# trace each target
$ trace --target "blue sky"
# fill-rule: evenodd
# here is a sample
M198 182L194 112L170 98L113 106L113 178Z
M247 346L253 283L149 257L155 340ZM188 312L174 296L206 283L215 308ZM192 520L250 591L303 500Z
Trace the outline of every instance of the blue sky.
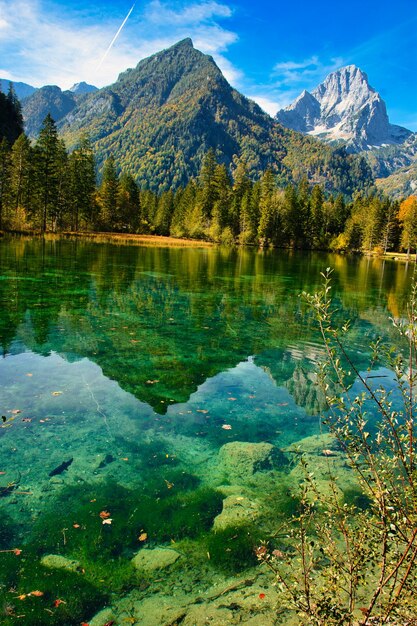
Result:
M391 121L417 131L417 3L413 0L398 0L394 3L383 0L352 0L345 2L278 0L204 0L148 0L137 2L125 26L104 61L99 65L111 41L133 5L133 0L71 0L0 0L0 77L35 85L56 84L66 89L81 79L101 87L114 82L121 71L136 65L139 60L173 44L184 37L191 37L196 48L212 55L232 85L256 101L271 114L293 100L304 88L312 89L331 71L348 64L356 64L368 74L370 84L381 93L386 102Z

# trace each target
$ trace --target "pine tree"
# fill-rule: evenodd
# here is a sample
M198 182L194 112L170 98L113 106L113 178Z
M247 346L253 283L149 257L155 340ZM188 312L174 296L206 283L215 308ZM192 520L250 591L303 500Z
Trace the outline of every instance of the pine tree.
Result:
M70 203L70 225L72 230L78 231L81 220L85 225L94 223L96 178L95 167L95 160L91 145L88 137L83 137L80 142L78 147L70 154L68 165L69 169Z
M216 241L221 241L224 229L228 229L227 236L228 239L233 238L232 231L232 226L230 218L231 194L231 180L224 164L216 166L213 177L213 204L211 214L210 238Z
M233 173L233 181L232 196L229 221L235 237L245 232L249 233L249 217L250 211L249 207L252 188L252 183L249 177L246 162L240 159L236 164L236 168ZM247 235L251 238L256 234L251 227L251 234ZM242 218L243 205L245 205L245 216ZM246 239L245 233L241 238Z
M6 138L3 138L0 143L0 230L3 228L6 210L7 210L10 196L10 176L11 172L10 153L10 147Z
M38 200L40 212L41 231L45 232L47 228L47 220L54 209L54 205L58 196L58 189L60 182L60 164L61 150L55 122L49 113L43 123L35 148L35 174Z
M174 195L172 190L162 193L159 199L155 219L155 232L160 235L168 235L170 231L170 227L172 216L174 209Z
M364 201L361 212L362 222L362 245L364 250L369 252L378 246L382 244L383 234L383 213L384 207L381 201L378 197L375 196Z
M205 226L208 227L212 211L216 197L215 176L216 168L218 164L216 160L214 150L210 149L203 159L198 181L198 195L197 202L199 203Z
M99 191L99 201L101 209L101 222L104 229L111 230L117 225L117 204L119 184L114 157L110 156L105 162L103 170L102 180Z
M190 234L189 225L190 227L191 216L195 205L196 197L196 187L194 182L192 179L183 190L181 188L177 193L174 202L174 210L171 222L170 234L175 237L183 237Z
M12 124L9 140L12 145L17 139L24 131L24 124L21 106L21 104L17 96L12 82L10 82L7 97L7 101L9 108Z
M324 198L322 190L319 185L315 185L312 190L310 200L311 224L310 239L313 247L319 247L325 242L325 222L323 210Z
M141 219L141 212L139 190L137 185L132 175L124 172L122 173L119 180L117 203L117 212L120 228L129 232L137 232Z
M22 133L13 145L11 155L11 192L13 209L17 210L20 207L28 209L33 190L33 151L31 147L30 142L26 135Z
M23 121L20 102L17 98L12 84L10 83L8 94L6 95L0 91L0 140L6 138L11 145L15 141L23 131Z
M261 179L259 208L260 214L258 230L258 235L259 243L263 246L269 244L274 237L274 228L276 220L275 208L273 198L275 183L274 175L271 170L267 170L263 175Z

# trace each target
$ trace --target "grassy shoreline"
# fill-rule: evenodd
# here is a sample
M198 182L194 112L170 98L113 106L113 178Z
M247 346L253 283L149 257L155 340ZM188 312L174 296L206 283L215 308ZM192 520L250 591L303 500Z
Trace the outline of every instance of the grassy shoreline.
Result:
M187 239L183 239L167 236L138 234L103 232L84 232L64 231L57 233L42 233L38 231L0 231L0 236L43 237L50 240L63 238L72 239L80 239L87 240L99 243L115 243L123 245L153 246L166 247L212 247L217 244L203 240Z
M219 245L211 241L147 234L117 233L113 232L63 231L58 233L34 231L0 231L0 238L7 236L38 237L44 237L51 240L60 238L75 239L82 239L100 243L116 243L122 245L130 245L164 247L186 247L205 248ZM387 252L384 254L376 254L371 252L362 254L365 256L387 260L406 262L417 262L416 253L408 255L404 252Z

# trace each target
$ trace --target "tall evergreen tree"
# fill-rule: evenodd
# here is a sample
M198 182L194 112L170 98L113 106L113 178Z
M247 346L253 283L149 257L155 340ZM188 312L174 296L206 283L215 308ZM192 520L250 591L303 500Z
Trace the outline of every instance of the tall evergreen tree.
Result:
M174 204L174 210L171 222L170 233L172 236L179 237L183 237L189 235L190 231L189 229L190 225L191 217L196 201L196 187L194 182L192 179L184 189L177 192Z
M141 221L141 210L139 192L138 187L133 177L129 173L122 172L119 181L117 204L117 210L118 218L121 230L125 230L131 232L137 232Z
M259 218L258 235L259 243L262 245L268 245L274 238L275 233L274 228L276 224L276 212L273 198L275 187L275 181L273 172L271 170L267 170L263 175L261 179L260 190L259 210L260 214Z
M83 137L78 146L70 155L68 165L69 169L70 203L70 228L78 232L81 221L85 225L94 223L95 219L95 196L96 184L95 161L90 141L88 137Z
M103 228L110 230L116 227L117 221L117 204L119 184L114 157L111 155L105 162L103 170L102 180L99 191L99 201L101 209L101 221Z
M12 84L10 83L8 94L6 95L0 91L0 140L5 137L12 145L23 131L23 120L20 103L16 95Z
M19 206L28 210L33 191L33 151L31 147L30 142L26 135L22 133L13 145L11 155L11 188L12 204L15 211Z
M170 231L170 227L172 216L174 209L174 195L172 190L162 193L159 199L155 219L155 230L157 234L167 236Z
M202 215L205 222L205 226L208 227L212 211L216 197L215 176L216 168L218 164L216 160L215 154L213 149L210 149L204 157L203 159L198 181L198 196L197 201L199 202Z
M54 206L58 197L60 181L60 160L62 156L61 146L59 141L55 122L49 113L44 121L35 146L35 172L36 184L40 214L41 231L45 232L47 228L47 222L50 214L54 212Z
M5 212L8 206L10 194L10 175L11 171L10 162L10 146L5 137L0 142L0 230L3 228L5 216Z

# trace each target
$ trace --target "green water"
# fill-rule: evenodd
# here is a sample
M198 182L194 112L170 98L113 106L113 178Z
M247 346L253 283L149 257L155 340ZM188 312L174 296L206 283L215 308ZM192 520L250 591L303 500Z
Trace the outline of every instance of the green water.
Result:
M278 520L293 511L291 461L279 451L318 433L322 400L314 384L313 370L323 351L316 329L298 294L319 289L323 269L333 267L333 295L340 319L352 319L348 347L360 368L366 367L370 342L377 336L389 337L392 331L387 319L404 312L413 268L400 263L296 252L240 250L152 248L24 238L0 241L0 410L5 419L0 432L0 504L3 512L0 533L0 622L6 624L78 624L89 621L103 606L113 606L115 623L164 624L154 605L167 597L167 611L178 605L178 597L197 596L214 585L242 574L253 563L253 546L272 532ZM278 455L271 465L239 474L225 457L225 443L273 444ZM161 574L133 568L131 558L139 552L163 546L177 551L181 558ZM245 512L225 529L215 525L226 498L240 498ZM46 567L39 562L49 553L77 561L74 571ZM68 469L49 474L69 460ZM41 589L43 596L27 595Z

